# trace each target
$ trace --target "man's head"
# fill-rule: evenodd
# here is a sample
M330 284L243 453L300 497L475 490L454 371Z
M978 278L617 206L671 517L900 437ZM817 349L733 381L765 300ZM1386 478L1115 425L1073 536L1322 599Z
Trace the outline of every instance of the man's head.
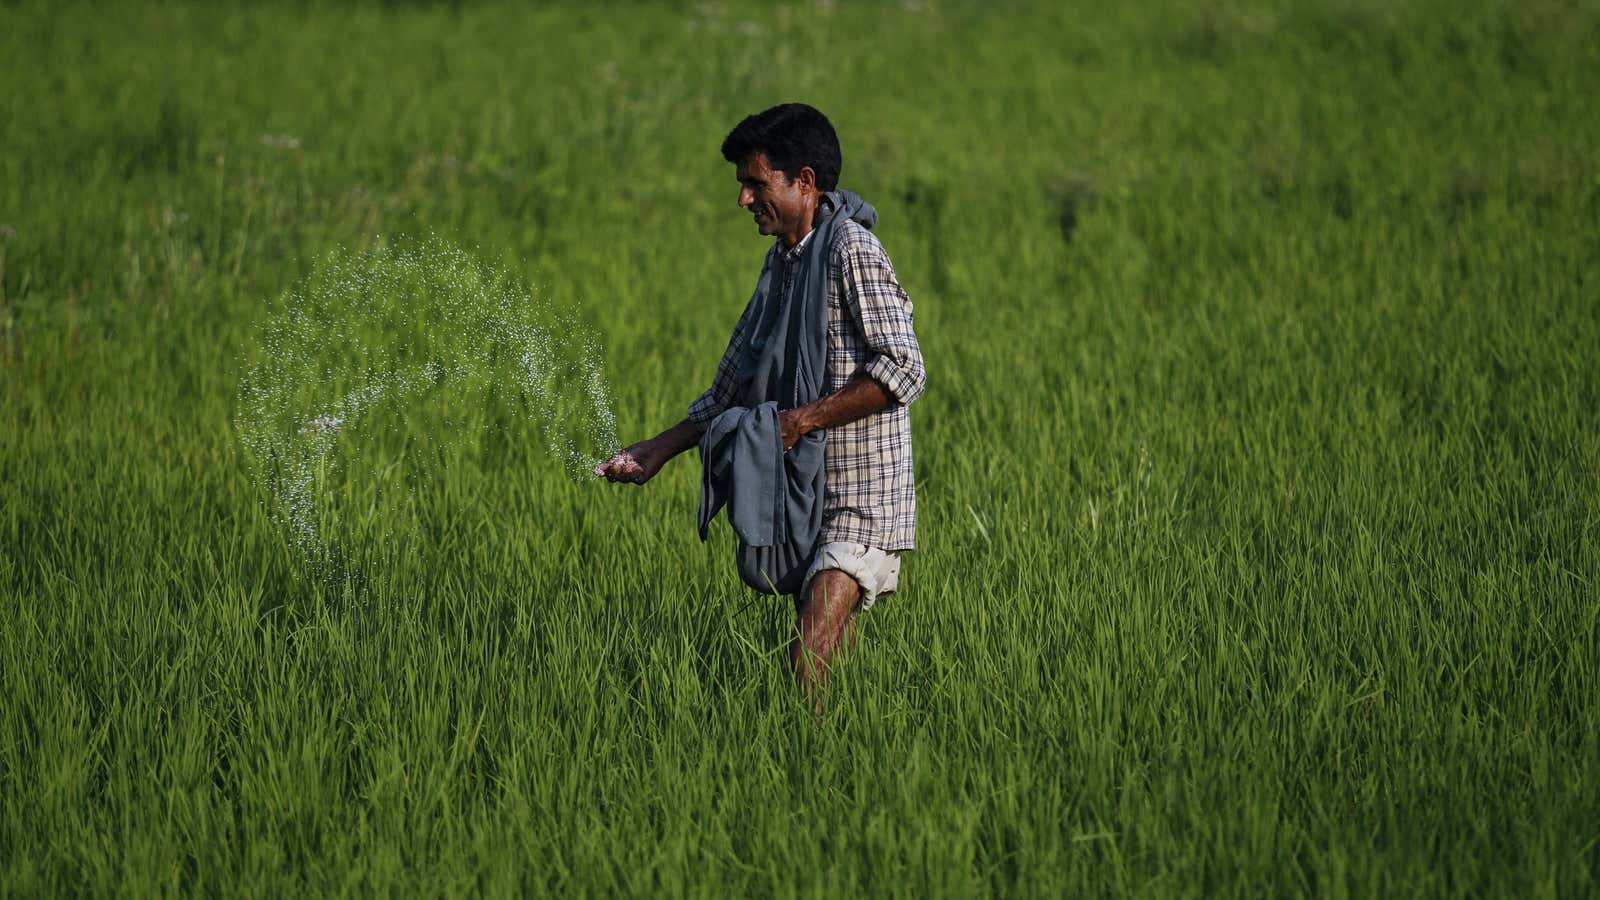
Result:
M791 244L809 230L813 214L822 193L836 189L842 162L837 135L824 114L804 103L781 104L746 118L728 134L721 147L724 159L736 165L740 185L739 205L752 213L762 234L786 236Z

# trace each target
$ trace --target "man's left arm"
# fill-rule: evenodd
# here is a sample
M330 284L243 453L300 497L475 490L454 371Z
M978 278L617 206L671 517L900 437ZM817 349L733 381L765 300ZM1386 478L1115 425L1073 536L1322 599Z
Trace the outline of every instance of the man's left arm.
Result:
M808 431L847 424L897 404L910 404L924 392L926 376L923 361L913 327L911 301L899 283L889 259L879 242L869 238L846 243L838 261L843 288L843 303L857 325L871 354L847 385L835 393L781 414L783 446L788 450Z

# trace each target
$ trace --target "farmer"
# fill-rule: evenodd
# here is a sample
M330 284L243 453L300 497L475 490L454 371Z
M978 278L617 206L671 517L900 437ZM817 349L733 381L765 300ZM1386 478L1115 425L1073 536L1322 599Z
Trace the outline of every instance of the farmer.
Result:
M703 459L700 532L723 505L740 540L739 567L746 582L759 590L794 594L798 622L789 653L797 680L814 696L838 647L854 644L854 615L896 589L902 553L914 548L915 508L909 405L924 391L924 366L912 322L912 303L899 283L887 253L871 231L876 211L858 196L838 189L842 153L835 131L821 111L793 102L745 118L724 140L720 151L736 168L739 206L752 215L759 232L775 238L746 309L737 324L709 389L690 404L686 418L655 437L635 443L595 469L612 482L645 484L673 457L698 444Z

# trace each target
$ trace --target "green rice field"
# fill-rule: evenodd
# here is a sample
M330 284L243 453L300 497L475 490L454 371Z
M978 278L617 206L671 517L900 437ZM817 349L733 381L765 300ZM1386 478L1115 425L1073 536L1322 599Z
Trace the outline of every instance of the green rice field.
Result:
M908 2L501 4L0 3L0 883L4 896L1577 897L1600 895L1600 11L1594 2ZM866 196L915 311L929 389L912 407L919 524L898 592L861 617L859 648L836 669L819 723L786 668L792 606L741 586L726 524L697 540L698 459L686 454L643 488L574 477L554 447L566 427L603 452L669 427L708 383L765 253L717 146L742 116L791 99L822 108L844 143L843 186ZM312 296L333 298L292 359L307 418L352 383L347 349L365 339L420 342L451 359L502 359L481 332L400 315L442 303L471 313L479 296L512 297L506 315L546 315L600 367L616 432L609 439L562 380L547 404L484 367L468 389L434 385L388 408L385 428L337 434L315 479L315 553L287 525L271 459L252 449L251 373L284 360L270 330ZM457 248L465 280L436 286L421 269L376 322L327 286L341 264L423 245Z

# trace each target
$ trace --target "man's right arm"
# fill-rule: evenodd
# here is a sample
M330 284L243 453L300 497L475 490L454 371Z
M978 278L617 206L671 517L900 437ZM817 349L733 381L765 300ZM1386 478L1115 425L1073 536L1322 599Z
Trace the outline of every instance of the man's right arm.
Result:
M634 444L625 449L623 453L602 465L598 472L609 480L616 482L643 484L652 478L668 461L697 444L703 430L689 418L685 419L654 437Z

